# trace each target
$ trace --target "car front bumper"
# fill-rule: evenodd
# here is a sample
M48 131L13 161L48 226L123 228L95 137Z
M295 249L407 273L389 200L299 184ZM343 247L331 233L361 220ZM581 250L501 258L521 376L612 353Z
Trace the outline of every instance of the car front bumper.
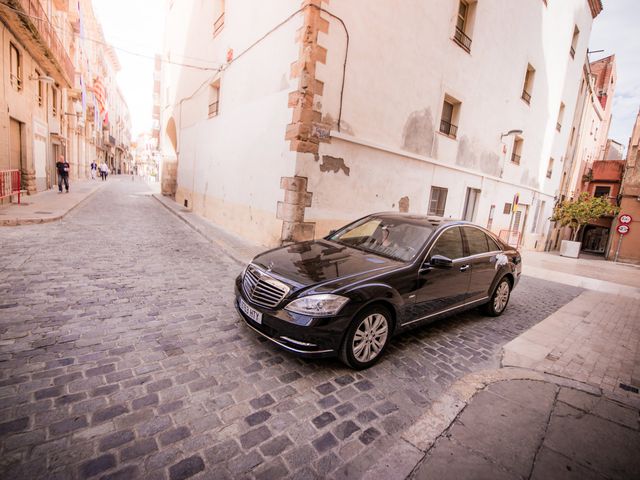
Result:
M239 276L235 283L235 292L236 298L234 304L239 314L247 325L256 332L278 346L301 357L332 357L337 356L343 338L350 321L351 317L347 316L328 317L320 319L314 319L291 313L283 309L267 309L255 304L244 295L241 286L241 277ZM252 308L262 314L261 324L255 321L242 311L239 304L240 297ZM297 319L298 323L293 322Z

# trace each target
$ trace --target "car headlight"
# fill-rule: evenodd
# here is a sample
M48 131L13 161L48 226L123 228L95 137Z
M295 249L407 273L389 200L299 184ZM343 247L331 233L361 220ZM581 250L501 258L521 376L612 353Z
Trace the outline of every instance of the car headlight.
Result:
M331 294L319 294L300 298L289 303L285 308L286 310L304 315L317 317L322 316L331 316L337 314L340 310L349 300L348 298Z

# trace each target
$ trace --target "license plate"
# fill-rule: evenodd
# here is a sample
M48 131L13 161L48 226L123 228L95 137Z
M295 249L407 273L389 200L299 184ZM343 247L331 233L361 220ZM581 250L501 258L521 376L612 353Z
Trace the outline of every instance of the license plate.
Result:
M251 307L240 297L239 302L240 309L250 318L257 323L260 324L262 323L262 313L256 310Z

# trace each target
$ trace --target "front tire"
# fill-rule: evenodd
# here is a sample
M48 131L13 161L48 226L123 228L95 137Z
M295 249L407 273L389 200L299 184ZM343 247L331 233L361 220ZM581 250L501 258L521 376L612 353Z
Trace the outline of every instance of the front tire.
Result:
M391 314L387 309L381 306L374 306L359 313L348 329L340 351L340 359L348 366L357 370L365 369L376 363L382 355L389 341L391 334Z
M487 304L483 305L483 310L485 314L495 317L500 316L505 310L509 302L511 289L511 283L507 277L503 277L498 283L490 300Z

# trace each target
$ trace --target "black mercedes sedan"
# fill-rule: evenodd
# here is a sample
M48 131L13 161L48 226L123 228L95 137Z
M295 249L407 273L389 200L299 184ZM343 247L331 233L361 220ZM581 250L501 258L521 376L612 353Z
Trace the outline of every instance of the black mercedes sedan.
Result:
M353 369L364 369L374 364L382 355L392 336L409 328L420 326L451 313L479 306L490 316L497 316L503 313L521 274L521 258L517 250L507 245L489 231L468 222L435 220L431 217L396 213L381 213L364 217L319 240L297 243L267 251L255 257L236 280L236 307L248 326L280 347L305 357L336 356Z

